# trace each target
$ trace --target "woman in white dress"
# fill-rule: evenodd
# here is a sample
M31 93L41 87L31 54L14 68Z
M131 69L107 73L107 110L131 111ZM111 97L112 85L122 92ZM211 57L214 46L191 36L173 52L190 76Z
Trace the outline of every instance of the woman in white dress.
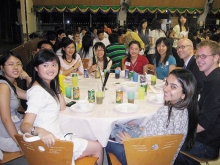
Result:
M91 155L97 157L99 157L98 161L98 165L102 164L103 154L102 147L99 142L95 141L90 141L83 139L72 137L67 139L61 132L60 126L59 115L59 111L66 109L64 98L60 91L58 77L60 66L59 60L55 53L49 50L44 49L34 56L34 72L32 81L30 85L31 88L27 91L28 108L25 116L21 125L21 131L24 133L30 133L35 136L39 136L39 137L48 147L52 147L55 143L55 139L68 140L74 142L73 160L73 164L76 159Z
M182 16L181 14L178 18L178 25L174 26L174 27L169 36L169 37L174 39L173 46L175 49L177 46L178 39L179 40L183 38L188 38L188 33L189 31L187 18L186 16L182 14Z
M69 39L65 39L62 43L63 47L62 48L62 55L61 57L59 56L61 67L59 72L65 76L71 75L69 74L73 73L79 73L77 74L82 75L84 71L83 65L79 54L77 53L76 52L76 46L75 42Z

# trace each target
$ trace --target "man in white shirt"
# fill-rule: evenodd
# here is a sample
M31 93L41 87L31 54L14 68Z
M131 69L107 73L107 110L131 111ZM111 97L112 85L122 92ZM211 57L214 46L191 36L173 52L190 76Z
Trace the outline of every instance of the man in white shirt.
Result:
M97 32L98 38L95 38L93 41L93 45L97 42L102 42L105 46L105 47L109 45L110 44L109 39L104 37L104 30L103 29L99 29Z

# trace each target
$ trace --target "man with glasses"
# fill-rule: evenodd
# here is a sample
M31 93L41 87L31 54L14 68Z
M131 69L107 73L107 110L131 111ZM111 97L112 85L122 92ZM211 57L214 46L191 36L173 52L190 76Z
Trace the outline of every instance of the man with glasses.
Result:
M197 45L197 55L195 55L197 65L200 71L204 72L205 76L206 76L203 87L201 91L201 96L199 100L199 119L198 123L196 136L195 143L192 148L188 150L183 146L181 150L190 154L197 157L202 158L216 159L219 155L220 141L220 69L218 65L220 57L220 46L216 42L209 40L205 40ZM180 153L176 159L174 165L183 165L187 164L194 165L200 164L200 163Z
M177 44L177 52L180 58L183 59L184 63L184 68L190 70L193 74L195 77L197 81L197 88L199 94L203 86L203 82L205 78L205 76L204 72L200 71L197 65L196 64L196 60L194 54L194 50L192 41L186 38L179 40Z

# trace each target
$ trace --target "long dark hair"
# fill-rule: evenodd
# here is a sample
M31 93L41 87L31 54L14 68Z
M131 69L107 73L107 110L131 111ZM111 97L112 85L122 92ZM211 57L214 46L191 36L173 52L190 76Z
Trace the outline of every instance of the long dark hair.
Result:
M45 49L43 49L34 56L33 62L33 73L32 82L30 84L29 89L32 86L35 81L37 81L40 85L43 88L53 97L58 99L59 98L58 95L59 94L61 93L59 85L59 74L57 74L53 80L51 80L50 85L50 87L48 86L46 82L39 77L38 73L34 68L35 67L37 67L42 64L49 61L56 61L58 66L58 71L59 73L60 67L60 62L58 57L53 51Z
M88 53L91 46L93 46L93 41L91 36L87 35L85 35L84 37L83 35L82 44L82 48L81 49L82 53L81 58L85 58L87 53Z
M12 56L16 58L18 58L22 63L22 60L19 54L16 53L11 51L8 51L4 53L0 58L0 64L3 68L5 64L8 59ZM15 86L5 77L4 76L0 76L0 79L5 80L10 86L13 90L16 95L17 95Z
M178 18L178 23L180 27L180 32L182 32L181 21L180 23L180 18L183 17L187 20L186 21L184 25L184 26L186 29L187 32L188 30L188 23L187 16L183 14L181 14Z
M63 39L62 46L62 55L63 53L62 58L66 60L66 52L64 51L64 47L65 48L71 44L74 44L75 48L75 52L73 53L72 57L75 61L76 57L76 43L70 39L65 39L64 41Z
M164 64L166 64L166 62L168 59L170 55L170 51L171 47L169 39L165 37L161 37L156 41L155 48L156 52L155 50L156 61L156 65L157 67L161 58L161 56L158 51L157 49L157 45L161 44L163 42L167 48L166 54L165 57L162 62Z
M96 51L98 47L100 47L104 49L104 53L103 60L104 64L103 69L107 68L108 62L111 61L107 59L106 50L106 49L105 45L101 42L96 42L94 46L93 47L93 65L97 64L96 63L96 60L94 52L95 52L95 49Z
M135 40L133 41L131 41L128 46L129 47L133 44L139 45L138 46L141 50L141 46L139 42ZM129 50L128 52L127 61L130 62L131 62L131 56Z
M142 30L142 26L146 21L146 23L149 22L145 19L142 19L140 23L138 28L138 32L139 34L144 32ZM146 29L145 33L149 34L149 30L147 26Z
M188 114L188 130L185 142L186 144L186 149L191 149L194 144L195 140L197 127L198 123L198 114L199 110L198 105L197 88L197 84L196 80L194 76L189 70L183 69L175 69L169 73L173 75L177 78L178 81L181 85L183 94L185 94L185 98L174 104L172 104L168 101L169 102L165 102L165 105L168 105L169 109L168 122L169 125L170 115L171 117L172 107L173 107L180 110L187 108Z

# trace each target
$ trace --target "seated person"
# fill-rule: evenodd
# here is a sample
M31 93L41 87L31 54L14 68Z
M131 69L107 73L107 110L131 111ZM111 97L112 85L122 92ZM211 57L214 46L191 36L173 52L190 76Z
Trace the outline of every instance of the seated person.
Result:
M62 49L62 57L59 56L60 64L61 66L60 73L66 76L70 75L72 73L79 73L77 74L82 75L84 72L84 70L80 56L77 52L76 54L76 46L75 42L69 39L65 39L62 43L63 48Z
M143 56L139 55L139 54L141 47L139 42L137 41L131 41L129 44L128 48L129 48L128 56L125 60L124 63L124 67L122 68L123 70L128 69L131 71L133 71L139 74L143 74L147 73L148 69L148 67L147 65L149 62L147 58Z
M171 55L169 50L170 48L170 44L169 39L168 39L165 37L160 37L156 42L156 50L155 57L153 61L154 65L156 69L155 68L155 73L157 76L157 78L162 80L167 77L172 70L175 69L176 65L176 62L175 58Z
M103 156L102 147L99 142L86 140L87 139L76 138L70 135L66 136L62 134L60 129L59 112L61 110L65 110L66 107L63 95L61 93L59 86L58 76L60 68L59 60L55 53L51 51L47 50L43 50L38 53L34 59L34 73L33 79L31 83L31 87L27 92L28 108L25 116L23 120L20 128L23 133L30 133L35 136L39 136L39 137L49 148L53 146L55 142L55 139L66 140L71 141L74 143L72 160L74 164L74 160L87 156L94 156L99 158L97 162L100 165L102 164L102 158Z
M14 136L16 134L18 134L22 120L23 116L16 111L18 110L20 103L19 99L26 99L26 92L22 90L15 85L14 86L15 80L15 79L19 77L22 79L26 79L29 84L29 77L26 72L22 71L22 66L21 57L13 52L9 52L2 55L0 59L1 72L0 77L0 132L0 150L7 152L13 152L20 151L20 149Z
M176 69L171 72L167 78L163 87L164 94L164 98L165 102L163 107L158 110L142 129L143 131L140 137L149 136L163 135L174 134L184 134L184 137L173 159L173 163L179 151L185 140L188 147L190 148L193 146L195 138L197 123L198 125L198 108L196 86L196 80L190 71L183 69ZM115 137L119 139L119 143L109 141L106 147L106 153L113 153L121 163L123 165L127 164L123 143L124 140L132 138L129 134L125 132L119 132ZM129 123L130 125L135 123Z
M96 70L97 70L97 66L100 70L100 71L104 71L106 68L109 72L112 65L112 62L109 57L107 57L106 53L106 49L105 45L101 42L96 42L93 48L94 51L93 58L90 58L88 65L89 74L90 73Z
M113 33L109 35L109 40L111 44L106 47L107 56L112 60L112 65L111 70L113 70L118 67L120 67L121 62L124 57L126 57L126 48L122 43L121 45L118 41L118 35L115 33Z

